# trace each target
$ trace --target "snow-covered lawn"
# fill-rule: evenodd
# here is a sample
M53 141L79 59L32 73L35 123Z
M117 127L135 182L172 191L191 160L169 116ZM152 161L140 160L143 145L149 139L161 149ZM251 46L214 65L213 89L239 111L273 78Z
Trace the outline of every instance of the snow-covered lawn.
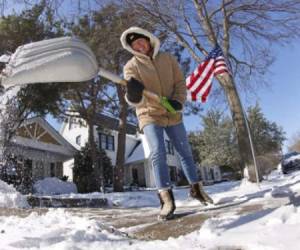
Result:
M76 215L67 209L51 209L45 214L32 213L24 218L12 216L6 217L0 217L0 249L107 249L216 249L251 249L255 250L266 249L298 250L300 243L300 200L300 171L284 176L275 170L258 188L256 184L251 184L244 181L240 182L228 182L204 187L216 202L233 201L243 201L247 204L257 203L266 204L272 200L285 198L287 202L277 207L265 209L246 214L238 214L233 211L224 213L206 220L203 225L193 232L178 238L170 238L165 241L158 240L148 241L133 240L116 230L111 229L104 221L97 220ZM131 208L136 207L136 211L140 212L139 216L143 217L143 212L146 207L157 209L158 202L155 191L134 192L102 194L96 193L83 196L88 197L107 197L111 203L124 208ZM12 188L0 181L0 208L7 203L9 207L15 206L24 207L23 201L17 202L16 195ZM185 207L198 206L197 202L187 197L187 189L175 189L176 204L179 209ZM77 197L81 194L62 195L62 197Z

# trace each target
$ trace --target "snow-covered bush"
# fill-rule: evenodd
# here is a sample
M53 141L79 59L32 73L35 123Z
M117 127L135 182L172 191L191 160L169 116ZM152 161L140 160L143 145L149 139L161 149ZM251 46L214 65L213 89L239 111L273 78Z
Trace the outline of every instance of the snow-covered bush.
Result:
M76 185L72 182L65 182L55 177L48 177L46 178L38 181L34 183L33 188L34 194L47 195L67 194L72 193L77 193L77 189Z

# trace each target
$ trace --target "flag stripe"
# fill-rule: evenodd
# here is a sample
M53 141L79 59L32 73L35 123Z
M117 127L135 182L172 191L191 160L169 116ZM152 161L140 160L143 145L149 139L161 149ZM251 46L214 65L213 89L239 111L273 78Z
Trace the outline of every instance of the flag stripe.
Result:
M201 100L202 100L202 97L205 92L210 88L212 79L213 77L213 73L210 77L210 79L206 82L205 86L200 90L202 91L196 92L191 92L195 95L193 96L196 96L196 99Z
M201 76L203 72L207 66L209 62L210 61L206 61L202 63L198 66L197 71L195 75L193 74L192 74L189 84L187 86L188 90L189 89L192 87L199 77L201 77Z
M188 91L188 99L191 99L193 101L200 100L203 102L205 102L211 90L213 77L225 73L229 73L225 58L224 57L222 51L218 45L208 54L208 55L204 61L200 64L198 66L190 76L186 80L186 84Z
M188 86L188 89L193 92L194 91L202 84L200 83L206 79L207 79L207 75L210 74L210 71L213 66L213 60L211 60L204 66L206 67L201 67L201 72L199 69L199 73L200 73L197 79L195 79L192 85Z
M217 71L213 74L216 76L220 74L227 73L228 73L228 70L226 69L221 69Z
M209 95L212 85L211 83L205 92L204 92L201 98L201 100L203 103L206 102L207 98L208 94Z
M205 76L205 77L199 84L196 89L191 92L200 93L202 93L204 87L206 88L204 89L208 88L204 86L207 85L207 84L209 85L212 79L213 74L213 70L214 70L212 66L209 71Z

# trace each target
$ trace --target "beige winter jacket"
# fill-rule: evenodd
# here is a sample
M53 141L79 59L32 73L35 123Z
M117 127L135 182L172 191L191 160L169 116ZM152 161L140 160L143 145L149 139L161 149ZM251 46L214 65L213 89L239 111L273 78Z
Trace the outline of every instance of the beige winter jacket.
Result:
M159 52L160 44L159 39L149 32L143 29L136 27L132 27L123 32L121 39L122 47L134 55L133 56L124 67L124 78L128 80L133 77L142 82L146 89L161 96L176 100L183 104L184 104L186 97L186 88L183 73L182 73L176 60L173 56L167 53ZM153 123L162 126L176 125L182 121L182 113L178 112L175 114L168 113L165 108L158 104L144 97L139 104L134 104L132 103L125 97L128 103L136 107L136 111L139 122L139 126L142 131L145 125ZM149 37L151 45L153 48L153 54L152 58L135 51L131 47L126 41L126 35L133 32L139 33Z

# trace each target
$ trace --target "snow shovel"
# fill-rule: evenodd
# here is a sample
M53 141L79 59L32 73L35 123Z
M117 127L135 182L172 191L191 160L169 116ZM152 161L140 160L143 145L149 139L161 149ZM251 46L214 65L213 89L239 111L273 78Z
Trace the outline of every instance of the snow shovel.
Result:
M176 111L171 105L166 97L161 97L154 93L147 90L144 90L143 93L146 97L159 103L164 107L168 110L167 111L175 115ZM98 74L103 77L112 81L119 84L127 86L125 85L127 84L126 80L125 80L121 78L117 75L110 72L100 67L99 70Z
M7 60L7 56L4 58L8 61L0 76L0 83L6 88L18 85L22 85L38 83L63 82L82 82L92 80L98 75L106 78L118 84L127 85L126 81L115 74L99 67L94 54L89 47L78 38L70 37L60 37L27 44L20 46ZM144 96L159 103L171 113L177 113L165 97L161 97L147 90L143 91Z

